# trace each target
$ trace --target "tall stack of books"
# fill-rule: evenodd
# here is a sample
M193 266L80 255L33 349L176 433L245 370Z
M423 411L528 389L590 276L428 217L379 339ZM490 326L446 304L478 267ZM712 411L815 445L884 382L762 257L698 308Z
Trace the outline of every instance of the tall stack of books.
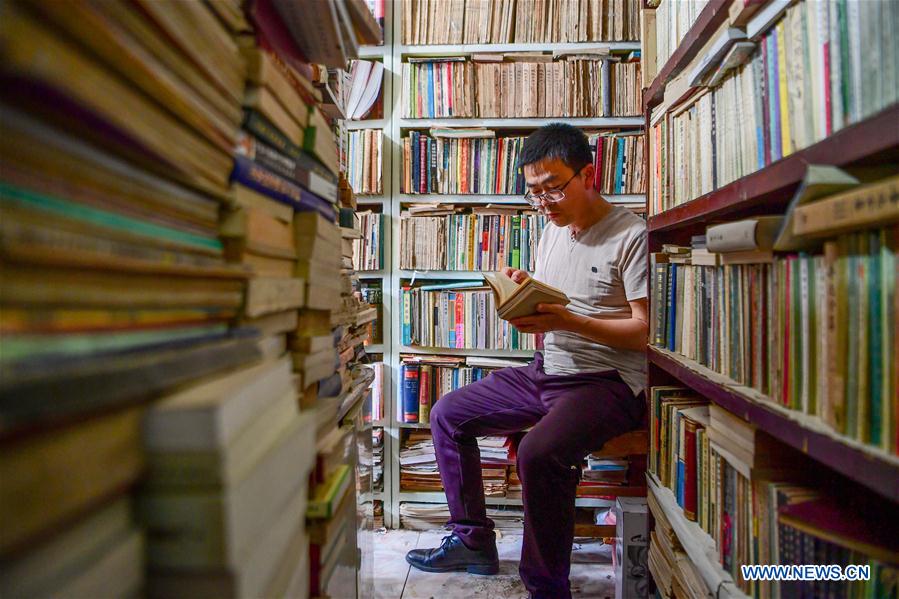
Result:
M228 327L242 304L245 270L227 265L218 232L218 214L228 195L231 154L239 123L244 67L239 51L214 11L204 4L152 3L145 5L12 2L3 4L0 31L2 91L0 149L0 251L3 263L0 284L3 348L0 360L0 516L4 523L0 537L0 593L12 596L87 596L139 594L145 586L144 535L131 517L129 492L145 466L140 434L143 403L178 385L252 361L257 355L254 336ZM188 20L195 25L189 32L180 24Z

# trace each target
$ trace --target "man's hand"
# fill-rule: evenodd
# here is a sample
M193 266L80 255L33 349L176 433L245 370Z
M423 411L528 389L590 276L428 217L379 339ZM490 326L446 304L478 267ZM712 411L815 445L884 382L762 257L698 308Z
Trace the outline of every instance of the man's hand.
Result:
M510 321L510 323L523 333L544 333L550 331L567 330L571 330L575 323L575 319L576 315L560 304L544 304L542 303L537 305L537 314L517 318Z
M509 277L516 283L520 284L526 280L529 276L526 271L521 270L517 270L511 267L505 267L501 270L505 275Z

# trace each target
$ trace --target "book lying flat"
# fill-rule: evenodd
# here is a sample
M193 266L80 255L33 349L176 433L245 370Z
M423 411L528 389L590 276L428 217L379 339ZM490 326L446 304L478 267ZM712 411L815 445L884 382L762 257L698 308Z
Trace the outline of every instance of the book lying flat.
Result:
M516 283L509 277L501 272L484 274L484 279L493 291L496 302L498 315L504 320L508 320L537 313L537 304L543 303L567 305L570 301L565 293L551 286L532 278L528 277L520 284Z

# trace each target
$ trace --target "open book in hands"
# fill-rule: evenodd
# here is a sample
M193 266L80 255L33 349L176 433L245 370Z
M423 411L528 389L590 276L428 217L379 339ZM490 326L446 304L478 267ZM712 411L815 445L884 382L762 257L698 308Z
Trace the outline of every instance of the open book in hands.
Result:
M505 320L509 320L537 313L538 303L567 305L570 301L565 293L551 286L536 280L528 276L522 283L516 283L508 276L500 271L495 273L484 273L484 278L487 284L492 288L496 302L498 315Z

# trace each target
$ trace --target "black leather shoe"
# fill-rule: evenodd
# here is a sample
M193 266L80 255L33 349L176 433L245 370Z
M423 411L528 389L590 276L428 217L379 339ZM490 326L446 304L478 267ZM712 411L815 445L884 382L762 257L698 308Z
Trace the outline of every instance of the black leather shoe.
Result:
M463 571L474 574L487 575L496 575L499 571L499 561L495 544L483 550L472 550L466 547L458 536L452 534L443 538L443 542L439 547L431 549L417 549L409 551L406 556L406 561L415 568L427 572L440 572Z

